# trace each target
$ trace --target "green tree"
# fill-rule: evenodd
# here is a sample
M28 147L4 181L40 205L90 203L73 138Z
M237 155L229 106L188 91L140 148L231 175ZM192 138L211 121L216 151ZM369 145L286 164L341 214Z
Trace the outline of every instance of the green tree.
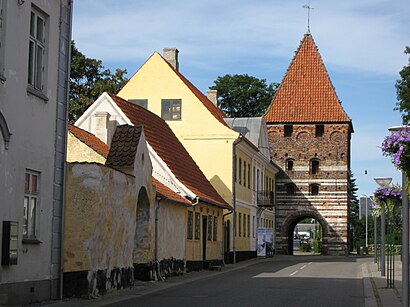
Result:
M278 86L278 83L267 84L266 80L250 76L246 74L240 75L226 75L222 77L219 76L213 83L216 84L209 88L218 91L218 106L230 117L251 117L263 115L269 105L270 104Z
M365 238L365 230L364 219L359 219L359 200L357 194L358 189L356 185L356 180L351 172L350 179L348 188L349 192L349 236L351 240L351 248L356 247L357 243Z
M403 123L406 124L410 121L410 56L408 65L403 67L400 73L401 80L397 80L396 85L397 101L395 110L399 110L401 113L403 119ZM404 53L410 55L410 48L408 45L405 49Z
M126 78L127 70L118 69L113 73L102 65L102 61L90 58L88 58L76 48L74 41L71 42L71 59L70 82L70 86L69 97L70 101L69 108L69 121L73 122L78 119L91 104L104 92L117 93L129 79Z

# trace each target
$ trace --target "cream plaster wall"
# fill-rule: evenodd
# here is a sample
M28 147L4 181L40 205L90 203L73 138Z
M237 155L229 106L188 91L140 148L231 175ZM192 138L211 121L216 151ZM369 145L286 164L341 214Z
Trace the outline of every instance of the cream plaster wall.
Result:
M94 271L107 268L107 272L115 268L127 268L133 266L132 256L134 245L134 238L136 223L135 215L137 202L134 184L134 177L95 163L67 163L67 179L64 233L64 272L87 271Z
M68 133L67 148L67 162L97 162L103 164L105 163L106 159L87 145L74 136L71 132Z

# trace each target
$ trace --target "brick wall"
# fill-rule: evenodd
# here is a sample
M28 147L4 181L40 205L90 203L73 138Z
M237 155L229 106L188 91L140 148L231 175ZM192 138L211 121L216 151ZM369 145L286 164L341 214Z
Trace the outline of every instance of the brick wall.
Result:
M289 246L289 236L293 233L293 229L299 221L306 217L315 218L322 226L324 233L323 241L324 247L324 253L333 254L344 254L347 248L348 212L348 187L350 164L350 124L323 124L324 130L322 136L316 136L317 124L292 124L293 131L289 137L284 137L284 124L268 124L268 130L271 158L282 170L277 176L277 209L276 231L278 252L291 253ZM316 160L319 164L316 174L312 174L312 160ZM318 195L312 195L310 188L312 184L318 186L319 190ZM292 170L287 170L287 160L293 160ZM290 193L288 185L294 184L294 194Z

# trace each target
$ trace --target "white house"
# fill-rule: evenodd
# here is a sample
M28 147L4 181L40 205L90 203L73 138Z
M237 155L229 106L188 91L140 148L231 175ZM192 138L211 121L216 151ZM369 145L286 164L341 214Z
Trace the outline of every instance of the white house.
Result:
M0 305L14 305L59 298L62 272L61 251L62 241L64 174L67 122L69 55L71 28L72 0L0 0L0 194L0 252L1 256L0 275Z

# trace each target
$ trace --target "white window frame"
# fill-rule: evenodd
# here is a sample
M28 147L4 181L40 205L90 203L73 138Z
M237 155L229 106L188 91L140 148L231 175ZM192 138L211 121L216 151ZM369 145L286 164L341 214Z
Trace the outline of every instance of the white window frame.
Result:
M45 88L46 56L47 52L46 48L47 24L47 18L45 14L41 12L34 8L32 8L30 16L29 38L28 55L28 69L27 78L29 87L30 87L41 92L45 92Z
M24 187L23 216L23 239L29 239L33 240L38 239L38 225L40 201L40 173L35 171L30 170L26 170L25 175Z

